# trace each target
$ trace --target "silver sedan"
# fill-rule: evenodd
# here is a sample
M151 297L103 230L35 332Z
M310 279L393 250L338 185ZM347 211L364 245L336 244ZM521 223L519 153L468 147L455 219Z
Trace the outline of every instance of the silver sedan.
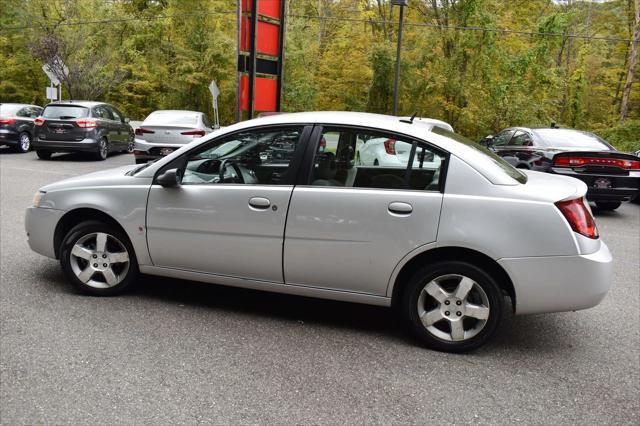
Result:
M59 261L69 282L84 294L111 295L124 291L141 273L277 292L394 307L422 344L437 350L460 352L479 347L495 333L508 297L516 314L580 310L599 304L610 288L612 256L600 237L585 199L586 185L572 178L516 169L474 143L450 131L435 126L431 131L396 117L359 113L320 112L276 115L235 124L181 148L153 164L134 165L73 178L42 187L26 214L26 228L31 249ZM389 165L362 165L354 160L359 145L373 138L391 139L410 147L404 163Z

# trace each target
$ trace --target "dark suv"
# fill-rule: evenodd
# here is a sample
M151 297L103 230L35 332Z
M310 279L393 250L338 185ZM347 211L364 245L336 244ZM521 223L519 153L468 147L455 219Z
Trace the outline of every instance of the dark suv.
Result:
M617 151L613 146L592 133L572 129L560 128L553 124L548 128L534 128L514 127L503 130L494 136L488 136L479 142L518 168L539 171L573 177L582 181L588 186L587 199L595 202L598 208L605 210L615 210L624 201L632 200L638 196L640 184L640 158L634 155Z
M39 158L48 160L53 152L82 152L91 153L96 160L105 160L110 152L132 152L134 147L134 132L129 123L129 119L113 106L105 103L82 101L60 101L49 104L45 107L41 117L35 119L35 138L33 144Z
M33 139L34 121L42 112L43 108L35 105L12 103L0 103L0 146L7 145L11 147L15 150L23 153L29 151Z

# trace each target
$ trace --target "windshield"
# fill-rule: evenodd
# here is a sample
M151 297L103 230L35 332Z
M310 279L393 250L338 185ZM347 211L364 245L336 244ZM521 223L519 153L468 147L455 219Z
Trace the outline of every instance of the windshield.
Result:
M611 147L604 140L593 134L588 132L566 129L533 129L534 133L545 142L545 144L551 147L566 148L574 148L600 150L611 150Z
M186 125L193 126L198 123L198 115L195 113L173 112L167 112L163 111L161 112L155 112L149 115L145 120L143 124L146 125Z
M80 106L76 106L49 105L44 110L42 116L47 119L74 119L86 117L88 116L89 110L88 108Z
M462 136L439 127L434 127L431 132L448 137L469 147L482 154L485 159L500 167L506 174L518 182L523 184L527 182L527 176L522 172L515 168L509 163L486 148Z
M20 110L23 106L24 105L16 104L0 104L0 116L5 117L14 116L18 110Z

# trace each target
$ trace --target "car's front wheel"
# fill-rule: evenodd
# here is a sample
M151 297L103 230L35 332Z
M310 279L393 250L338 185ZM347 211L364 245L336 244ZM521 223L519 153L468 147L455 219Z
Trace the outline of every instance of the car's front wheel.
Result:
M138 274L138 265L132 245L126 235L114 226L96 221L86 221L77 225L68 232L62 243L60 253L60 260L63 271L69 282L79 291L86 294L101 296L115 295L122 292L135 281Z
M617 201L613 201L615 202L596 202L597 209L611 211L615 210L621 206L621 202Z
M427 266L414 273L403 293L400 307L405 321L416 337L429 348L449 352L464 352L475 349L489 340L496 330L502 315L502 302L501 291L495 280L486 272L472 264L456 261L444 261Z
M31 147L31 137L28 133L24 132L22 132L19 136L19 142L16 147L16 151L21 153L25 153L29 151Z

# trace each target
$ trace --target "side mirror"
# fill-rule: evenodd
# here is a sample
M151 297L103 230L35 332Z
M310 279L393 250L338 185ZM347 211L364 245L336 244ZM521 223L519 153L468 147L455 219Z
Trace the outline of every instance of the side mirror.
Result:
M123 123L129 124L130 122L130 118L126 117L125 117L123 121L125 122Z
M180 169L171 169L167 170L156 179L157 183L164 187L175 187L180 185L182 177Z

